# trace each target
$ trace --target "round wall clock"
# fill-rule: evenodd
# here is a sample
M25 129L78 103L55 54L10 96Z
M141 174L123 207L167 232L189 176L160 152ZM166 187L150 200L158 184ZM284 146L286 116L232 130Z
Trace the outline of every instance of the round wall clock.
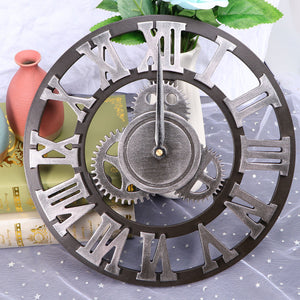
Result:
M212 276L238 262L259 244L271 228L278 217L287 198L292 181L295 161L295 141L292 120L284 97L271 72L246 46L228 34L207 24L185 18L170 16L144 16L125 20L108 25L88 35L71 47L55 64L48 73L35 96L26 127L24 151L25 170L29 188L39 213L57 240L75 257L92 268L104 274L123 281L141 285L164 286L184 284ZM87 159L86 146L89 128L107 98L127 85L132 85L142 80L146 87L137 92L131 108L129 123L124 129L111 132L102 141L95 139L93 155ZM45 105L49 99L63 102L70 107L76 120L73 134L65 139L51 141L39 136L39 127ZM236 97L229 96L214 80L219 66L229 54L256 78L258 85ZM180 65L181 33L190 32L211 43L211 54L206 69L193 71ZM99 71L99 89L89 96L75 96L64 89L64 78L77 62L88 64ZM194 128L189 122L189 107L186 95L173 83L179 79L197 88L207 95L209 100L203 107L206 136L206 145L200 141ZM146 39L144 58L129 67L126 55L111 41L115 36L139 30ZM70 229L80 220L87 217L92 211L99 216L99 225L87 241L79 241ZM41 170L62 166L71 169L74 175L58 184L46 185ZM136 219L126 219L105 202L106 197L124 205L135 205ZM119 174L121 184L114 185L104 168L107 164L112 165ZM276 134L272 136L268 130L269 126L276 127ZM260 178L268 178L268 184L261 185ZM272 119L272 125L267 122L266 115ZM110 151L113 147L117 149L114 156ZM170 199L162 195L175 195ZM261 197L261 190L268 192ZM208 119L206 111L210 110Z

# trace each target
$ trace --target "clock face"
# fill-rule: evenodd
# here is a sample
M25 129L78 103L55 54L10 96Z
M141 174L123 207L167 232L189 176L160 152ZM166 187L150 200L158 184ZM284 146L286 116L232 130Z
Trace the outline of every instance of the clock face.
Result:
M159 286L178 285L200 280L216 274L237 262L255 248L268 232L278 217L287 198L293 175L295 160L295 139L290 113L282 93L269 69L247 48L232 36L207 24L189 19L170 16L145 16L113 23L86 36L67 51L48 72L35 97L30 113L25 135L24 156L26 177L33 199L45 223L59 242L73 255L87 265L108 276L135 284ZM145 87L136 93L129 122L122 131L107 132L105 140L88 141L90 127L110 95L127 86L132 86L139 81L146 82ZM39 136L39 126L46 103L49 99L64 102L72 111L75 121L73 133L68 138L51 141ZM215 80L218 68L230 54L245 67L257 79L257 86L236 97L230 96ZM182 66L180 60L181 33L186 31L196 34L213 45L211 55L205 69L193 71ZM75 96L64 88L64 78L77 63L89 64L99 72L99 87L91 96ZM206 94L207 103L202 103L206 136L205 141L199 137L190 120L189 97L176 84L177 80L186 82ZM144 57L129 67L128 60L112 40L115 36L139 30L146 38ZM92 212L99 217L99 223L91 237L82 242L71 229L79 222L89 217ZM42 169L62 167L71 168L73 176L59 183L47 186ZM128 219L107 204L106 197L126 205L135 205L136 219ZM107 175L106 164L114 167L120 179L120 185L115 185ZM94 143L94 154L87 158L86 143ZM275 125L279 129L276 136L271 136L268 128ZM262 189L269 192L267 197L259 195ZM268 184L261 185L261 179L268 177ZM266 115L272 117L272 125L265 119ZM170 214L164 215L164 208L169 208ZM217 122L224 122L215 132ZM115 146L116 154L109 152ZM210 109L209 118L205 115Z

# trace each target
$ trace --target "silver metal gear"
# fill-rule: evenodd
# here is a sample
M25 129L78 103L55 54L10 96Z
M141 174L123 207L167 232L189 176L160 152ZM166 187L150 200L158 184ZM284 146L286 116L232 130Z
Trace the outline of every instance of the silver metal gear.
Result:
M190 119L189 118L189 108L185 97L179 89L173 85L169 83L164 83L163 85L165 97L165 110L171 112L178 114L186 120ZM151 102L151 95L156 95L156 88L157 84L153 83L147 87L142 90L135 99L133 110L134 118L144 113L151 111L155 111L156 105L156 101ZM153 100L157 98L153 97Z
M220 158L214 151L210 149L204 148L202 151L201 160L197 171L192 179L185 185L179 189L175 192L179 197L184 199L197 201L199 200L203 200L212 195L217 194L220 190L222 186L223 177L223 173L222 166ZM209 174L207 168L212 161L215 168L215 175ZM201 188L195 191L194 190L194 186L200 181L202 184Z
M126 204L137 203L138 199L142 202L145 199L149 199L150 195L143 191L135 188L121 171L118 155L116 156L108 154L109 149L115 144L118 143L122 135L122 133L117 130L115 134L111 133L109 137L105 136L105 140L100 142L101 145L96 145L97 151L92 152L96 156L92 158L93 162L91 165L93 169L91 171L93 179L95 184L99 190L104 192L104 195L108 195L110 199L115 198L115 202L121 202L122 204ZM104 162L111 164L119 171L121 178L121 187L115 186L109 179L107 174L105 173Z

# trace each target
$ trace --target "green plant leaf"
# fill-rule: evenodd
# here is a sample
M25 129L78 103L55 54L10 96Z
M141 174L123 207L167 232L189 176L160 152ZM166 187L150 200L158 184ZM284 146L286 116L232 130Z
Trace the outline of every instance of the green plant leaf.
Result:
M90 31L94 31L104 26L121 20L122 19L121 16L114 16L99 23L90 28Z
M183 9L182 11L178 13L178 16L182 16L192 18L194 16L195 16L196 11L194 10L187 9Z
M139 31L135 31L137 32L131 32L117 36L116 37L112 39L112 41L125 45L136 45L141 44L145 42L144 35Z
M113 12L118 12L118 6L117 1L113 0L103 0L97 7L97 8Z
M210 10L198 10L196 11L196 15L197 19L207 23L209 24L217 27L221 25L221 24L217 22L216 17L212 9L208 9Z
M171 7L170 3L162 1L158 1L157 4L156 6L155 4L155 14L158 14L169 15L171 12L172 5Z
M146 15L150 15L155 13L155 9L152 0L118 0L118 10L121 15L123 19L138 16Z
M263 0L229 0L229 5L226 7L219 7L217 11L217 19L222 23L230 27L238 29L244 29L249 28L255 26L259 24L268 23L273 23L280 19L283 15L278 9Z
M131 32L118 36L115 37L111 40L114 41L114 42L126 45L137 45L145 42L144 35L139 31L134 31L136 32ZM123 18L120 16L114 16L99 23L90 28L90 31L94 31L104 26L121 20Z

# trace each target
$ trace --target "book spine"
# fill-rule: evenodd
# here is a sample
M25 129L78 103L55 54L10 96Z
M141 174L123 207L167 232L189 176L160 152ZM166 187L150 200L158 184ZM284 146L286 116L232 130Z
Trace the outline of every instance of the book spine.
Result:
M32 212L26 212L2 214L0 218L0 248L20 247L40 245L57 244L57 241L50 232L36 210ZM101 216L95 212L91 212L83 217L71 226L68 230L69 233L80 242L87 242L101 223ZM113 203L108 203L113 209L125 218L132 220L135 220L134 207L133 205L121 205Z
M35 211L36 210L35 206L28 189L26 185L21 186L12 186L4 188L0 188L0 214L8 213L25 212Z
M32 246L38 245L55 244L59 243L57 241L50 232L37 212L7 214L9 215L2 215L0 221L0 248ZM81 242L84 242L91 238L92 235L101 222L101 217L96 213L91 213L80 220L70 227L68 232Z

